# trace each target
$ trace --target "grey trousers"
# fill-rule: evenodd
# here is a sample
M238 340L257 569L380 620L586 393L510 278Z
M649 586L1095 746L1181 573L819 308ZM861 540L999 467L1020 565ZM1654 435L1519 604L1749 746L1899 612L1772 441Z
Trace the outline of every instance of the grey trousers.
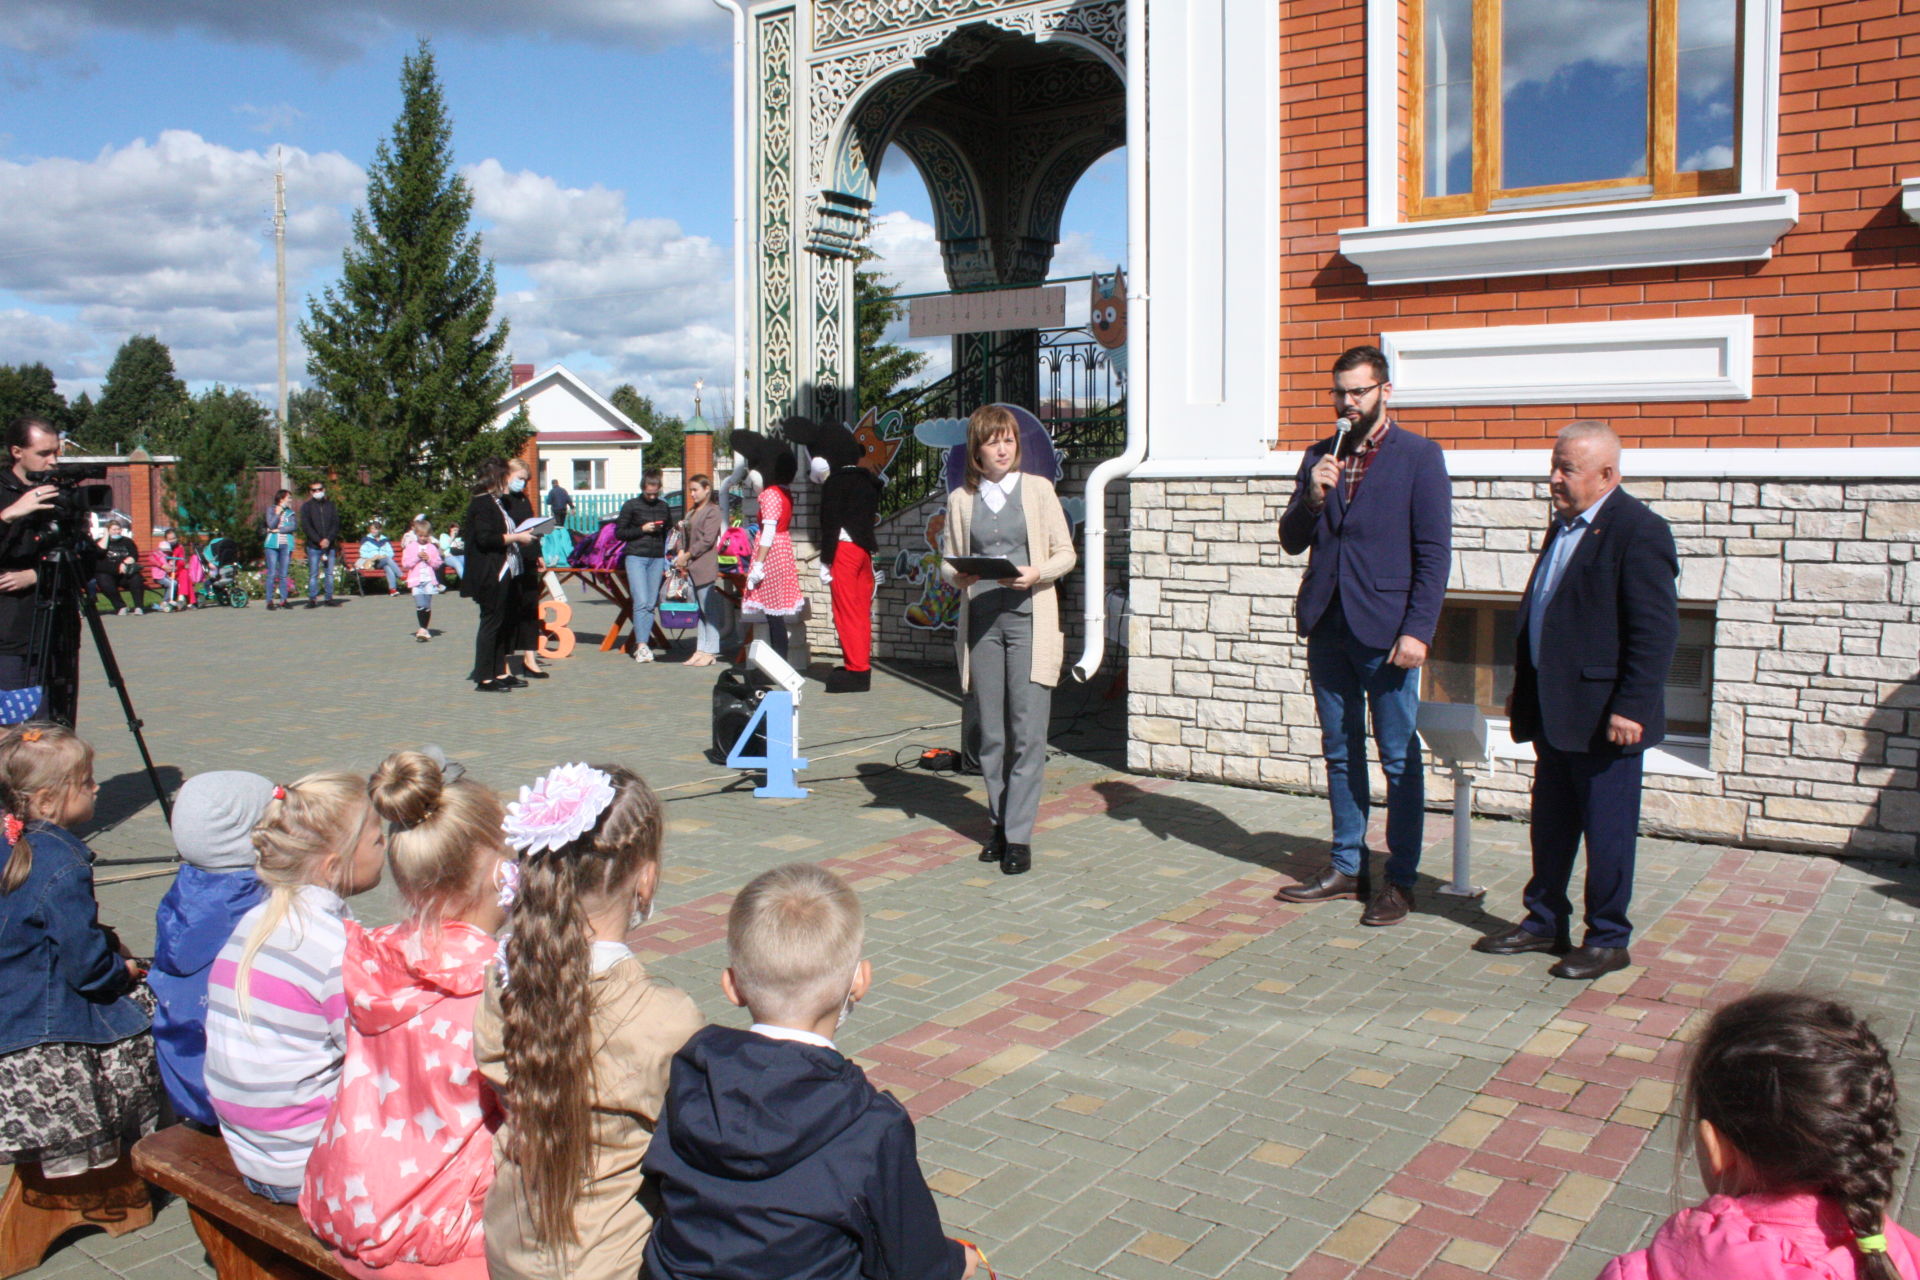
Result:
M972 619L969 649L970 695L977 709L981 731L980 762L986 784L990 814L1009 844L1030 844L1042 792L1053 689L1030 680L1033 656L1031 615L1000 612L993 617Z

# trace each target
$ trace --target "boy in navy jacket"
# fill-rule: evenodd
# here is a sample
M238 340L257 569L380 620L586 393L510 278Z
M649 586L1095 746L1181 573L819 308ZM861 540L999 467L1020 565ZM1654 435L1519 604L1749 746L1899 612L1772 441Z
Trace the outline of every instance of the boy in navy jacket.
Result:
M862 1280L966 1280L980 1261L974 1248L946 1237L917 1161L914 1127L902 1104L877 1090L828 1038L871 984L871 966L860 957L864 928L858 899L844 881L817 866L797 862L760 874L739 893L728 916L729 961L721 983L728 1000L748 1008L756 1021L748 1032L711 1025L695 1035L673 1059L666 1104L642 1166L659 1192L660 1214L646 1250L647 1271L657 1280Z

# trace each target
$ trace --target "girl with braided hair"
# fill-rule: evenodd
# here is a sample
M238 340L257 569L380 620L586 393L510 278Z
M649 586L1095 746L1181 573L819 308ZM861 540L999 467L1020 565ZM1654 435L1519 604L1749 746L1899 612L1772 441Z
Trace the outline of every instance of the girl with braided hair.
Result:
M620 766L558 765L507 807L506 842L518 854L500 964L491 974L473 1029L478 1068L500 1095L506 1116L494 1139L495 1176L484 1206L485 1251L493 1280L634 1280L653 1226L652 1195L641 1196L642 1161L662 1111L672 1057L704 1023L688 995L651 978L625 941L649 917L659 881L664 814L657 796L638 775Z
M1843 1004L1799 992L1753 994L1716 1012L1694 1049L1685 1082L1683 1133L1691 1132L1708 1200L1667 1220L1648 1248L1614 1259L1599 1280L1920 1280L1920 1239L1887 1218L1901 1159L1896 1086L1886 1050L1868 1025Z

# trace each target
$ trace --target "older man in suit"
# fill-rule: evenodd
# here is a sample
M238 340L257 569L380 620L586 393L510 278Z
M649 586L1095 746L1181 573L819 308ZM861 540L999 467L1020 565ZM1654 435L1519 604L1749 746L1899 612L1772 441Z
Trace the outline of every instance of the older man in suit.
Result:
M1333 831L1331 865L1312 881L1282 888L1275 896L1291 903L1358 898L1367 902L1360 922L1374 927L1398 924L1410 911L1423 838L1425 772L1415 730L1420 672L1439 620L1451 558L1451 491L1441 448L1386 416L1391 393L1386 356L1377 348L1364 346L1347 350L1333 365L1331 397L1339 423L1333 435L1308 448L1278 532L1288 554L1311 553L1296 603L1297 628L1307 639L1309 672L1321 727ZM1370 720L1387 789L1387 858L1383 885L1374 893L1365 844L1369 805L1366 740Z
M1525 920L1509 931L1477 940L1474 949L1497 956L1544 950L1563 957L1549 969L1554 976L1587 981L1629 965L1630 906L1645 752L1665 735L1664 689L1678 641L1677 552L1668 522L1620 488L1620 442L1606 423L1580 420L1560 431L1553 453L1550 488L1554 519L1519 611L1515 682L1508 706L1513 740L1535 744L1536 764L1531 797L1532 874L1524 892ZM1569 888L1575 854L1586 841L1585 936L1581 947L1571 948Z

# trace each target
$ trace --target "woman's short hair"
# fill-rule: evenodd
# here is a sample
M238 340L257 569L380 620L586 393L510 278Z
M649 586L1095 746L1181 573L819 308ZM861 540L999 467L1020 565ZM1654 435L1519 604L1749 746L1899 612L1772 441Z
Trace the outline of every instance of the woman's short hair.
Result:
M976 492L984 476L979 465L980 449L988 443L1003 436L1011 436L1017 446L1013 468L1018 471L1021 462L1020 425L1013 412L1004 405L993 404L981 407L973 412L968 421L964 487L970 492Z

